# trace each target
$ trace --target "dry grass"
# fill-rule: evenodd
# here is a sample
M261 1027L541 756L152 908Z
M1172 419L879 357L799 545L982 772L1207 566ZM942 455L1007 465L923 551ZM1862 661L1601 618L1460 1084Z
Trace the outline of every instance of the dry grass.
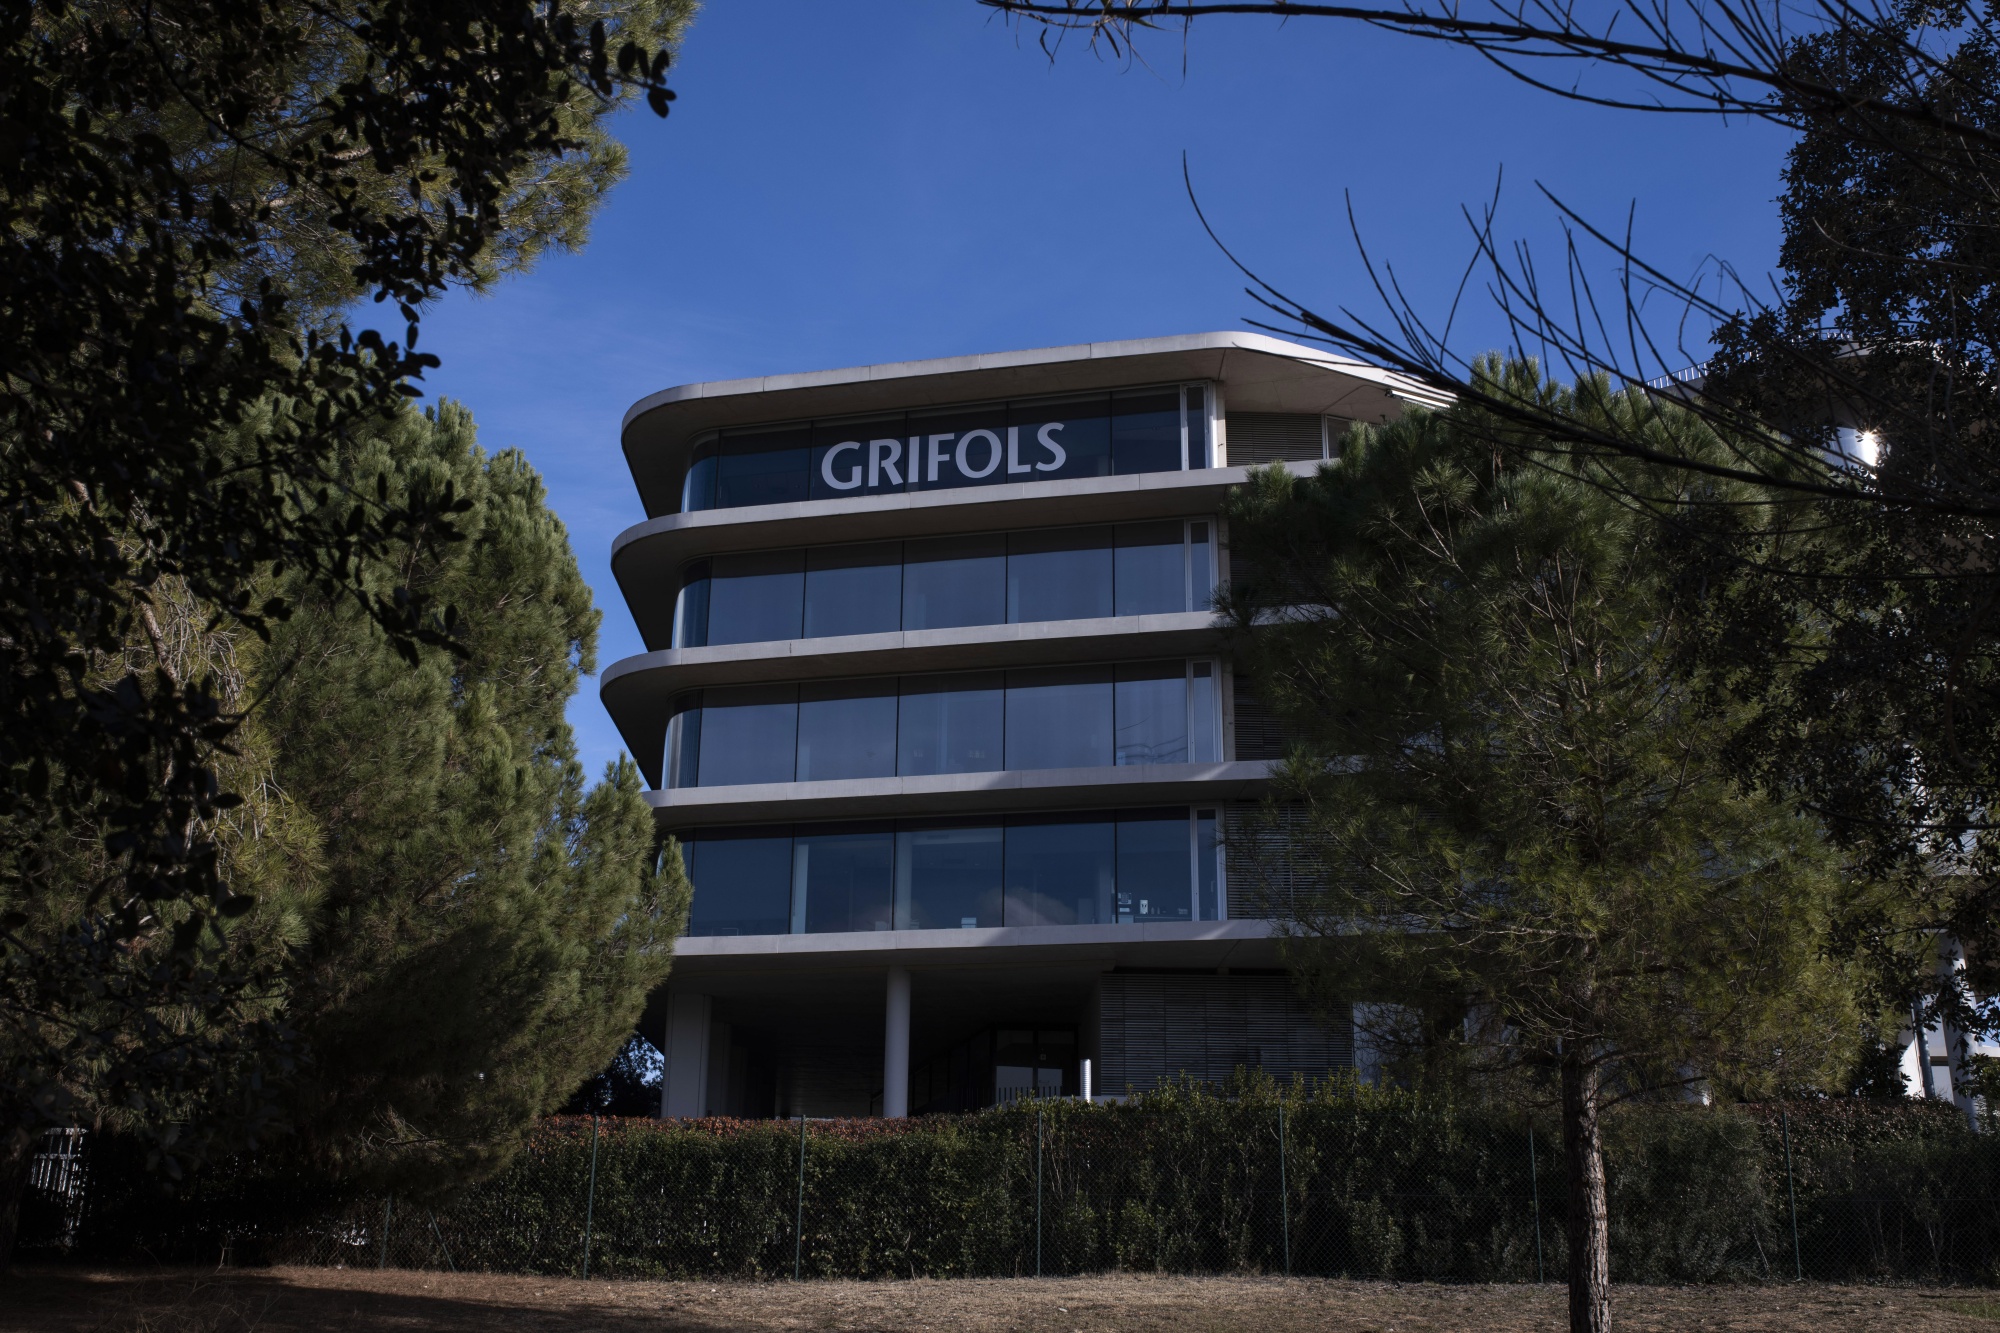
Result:
M1171 1330L1175 1333L1262 1333L1299 1328L1353 1333L1526 1333L1563 1327L1564 1298L1560 1287L1408 1285L1299 1279L1110 1276L1078 1279L746 1284L577 1280L471 1274L290 1268L222 1273L25 1270L0 1279L0 1329L55 1333L385 1333L438 1329L448 1333L718 1333L722 1330L836 1330L1118 1333L1123 1330ZM1947 1333L1997 1333L2000 1298L1961 1290L1811 1286L1617 1289L1614 1322L1629 1331L1757 1330L1769 1333Z

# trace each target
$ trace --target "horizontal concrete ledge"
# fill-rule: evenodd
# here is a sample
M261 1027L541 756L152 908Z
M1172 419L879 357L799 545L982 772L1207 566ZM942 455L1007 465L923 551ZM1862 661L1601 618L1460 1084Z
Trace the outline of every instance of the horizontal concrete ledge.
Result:
M1251 410L1331 413L1372 422L1397 416L1404 402L1435 402L1436 395L1415 382L1374 366L1264 334L1229 331L1002 352L681 385L650 395L631 406L621 426L621 443L648 514L672 510L688 450L698 435L723 426L805 419L1205 378L1225 384L1226 401Z
M654 696L715 684L743 684L830 678L840 679L1012 666L1184 656L1214 649L1220 634L1213 613L1198 612L884 633L656 651L621 659L603 670L599 692L614 717Z
M1271 761L1255 760L1212 764L1156 765L859 779L837 781L676 789L644 793L660 825L669 830L733 824L954 814L990 814L1028 810L1110 808L1157 804L1190 805L1256 797L1268 783Z
M614 540L611 561L615 578L649 648L663 648L671 642L673 609L681 571L691 560L727 553L1032 528L1197 517L1213 514L1229 490L1243 481L1249 469L1238 467L1023 483L670 514L629 527ZM1309 475L1319 463L1288 463L1295 474Z
M681 964L707 960L789 959L860 964L877 958L915 966L928 962L959 966L1018 961L1025 954L1095 953L1138 946L1180 946L1272 940L1276 933L1271 923L1259 920L1209 922L980 928L952 930L902 930L794 935L684 937L675 944L677 982L687 973Z

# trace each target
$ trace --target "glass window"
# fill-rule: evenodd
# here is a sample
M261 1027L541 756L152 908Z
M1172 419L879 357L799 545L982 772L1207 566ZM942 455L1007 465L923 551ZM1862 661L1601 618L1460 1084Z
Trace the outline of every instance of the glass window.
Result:
M699 561L688 566L683 572L682 585L676 601L672 646L677 649L706 646L711 580L711 567L708 561Z
M912 488L933 489L995 484L1032 479L1045 475L1034 472L1033 457L1042 451L1024 447L1017 432L1010 459L1007 407L1003 402L924 414L910 413L907 431L913 442Z
M1112 673L1109 667L1061 667L1007 672L1005 767L1010 770L1051 769L1110 766L1112 762L1113 700Z
M1185 524L1179 521L1121 524L1116 531L1115 614L1122 616L1181 612L1187 609L1185 553Z
M1032 479L1053 479L1112 475L1112 454L1108 399L1103 394L1014 403L1009 405L1008 422L1024 464L1033 468Z
M1120 923L1192 920L1188 815L1185 809L1122 813L1117 824L1117 919Z
M1188 762L1187 664L1177 661L1120 665L1116 670L1115 703L1115 762L1119 765L1144 764L1176 764Z
M809 638L897 631L901 623L902 571L902 544L892 542L813 549L807 553L804 600L804 637Z
M1212 609L1215 584L1208 522L1189 523L1189 585L1193 601L1193 609L1203 611Z
M1201 661L1191 664L1189 705L1190 727L1189 760L1196 763L1212 763L1220 760L1217 678L1213 662Z
M1113 395L1112 446L1115 473L1122 475L1147 472L1178 470L1182 467L1182 440L1180 394L1179 388L1148 390Z
M791 838L763 830L753 834L713 833L697 835L682 844L693 891L688 933L694 936L784 934L790 925Z
M1034 1030L1000 1029L995 1034L994 1059L995 1099L1001 1105L1035 1094L1036 1089L1036 1053L1035 1034Z
M1188 446L1188 458L1186 466L1191 469L1206 469L1213 466L1213 459L1209 438L1209 417L1205 387L1200 385L1183 386Z
M909 447L901 413L890 417L848 422L816 423L811 434L810 493L812 499L831 499L905 490L909 482L908 459Z
M894 836L889 826L863 827L848 825L822 829L800 828L793 841L791 919L792 934L890 930L891 926L891 870Z
M793 781L797 725L797 689L790 686L754 686L706 690L703 695L699 770L701 785L710 787L756 783L781 783Z
M1216 810L1198 810L1195 815L1196 895L1199 919L1209 921L1221 920L1221 897L1219 889L1218 819Z
M1002 534L915 540L905 544L903 627L906 631L1006 623L1006 537Z
M717 557L712 563L710 603L706 641L710 646L792 639L800 637L804 582L804 552L794 550Z
M701 693L697 691L678 697L674 702L666 739L665 766L666 787L671 788L693 787L699 784L699 753L702 711L700 707Z
M1003 830L998 824L972 827L905 823L898 832L896 858L896 922L898 929L949 929L999 926L1002 920L1002 868Z
M683 483L681 506L682 512L693 512L715 508L718 441L710 440L696 447Z
M897 771L901 776L997 771L1002 768L1005 710L1002 673L992 672L904 678L901 685Z
M1010 820L1005 831L1005 898L1003 918L1007 926L1092 924L1110 922L1114 883L1115 825L1105 818L1045 817Z
M716 507L732 507L805 501L809 495L808 481L810 430L801 426L726 435L722 440L716 486Z
M897 700L893 681L877 680L806 685L800 688L796 780L800 782L894 776L896 768Z
M1013 623L1094 618L1112 615L1113 600L1112 529L1107 527L1046 530L1015 533L1008 536L1007 589L1007 621Z

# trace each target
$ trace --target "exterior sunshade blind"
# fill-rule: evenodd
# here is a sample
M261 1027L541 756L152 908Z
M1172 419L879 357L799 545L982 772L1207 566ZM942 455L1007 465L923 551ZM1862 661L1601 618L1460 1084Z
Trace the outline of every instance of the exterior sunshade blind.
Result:
M1228 461L1232 466L1262 465L1277 461L1312 461L1325 459L1328 437L1337 438L1337 433L1329 431L1329 423L1319 414L1248 412L1229 412L1226 417Z

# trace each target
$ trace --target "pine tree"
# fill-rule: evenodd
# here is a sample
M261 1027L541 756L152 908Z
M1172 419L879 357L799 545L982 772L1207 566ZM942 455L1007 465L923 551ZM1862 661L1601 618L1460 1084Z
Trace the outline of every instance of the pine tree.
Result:
M432 412L404 411L350 462L361 475L385 471L403 493L452 491L469 503L450 533L405 549L392 576L457 609L459 651L424 650L413 668L356 604L300 592L300 611L276 631L262 659L271 693L261 720L278 742L274 776L287 797L315 818L320 834L318 911L291 978L287 1010L306 1055L288 1100L299 1147L320 1171L414 1188L472 1175L502 1163L535 1117L552 1111L621 1049L649 992L663 980L688 893L675 848L659 849L634 765L622 758L587 790L563 710L593 663L598 614L538 476L518 451L484 454L466 410L447 402Z
M1711 484L1684 472L1637 478L1631 458L1610 455L1592 478L1509 461L1534 455L1495 445L1510 427L1458 406L1350 435L1342 459L1303 479L1276 468L1255 475L1228 512L1232 556L1251 570L1227 601L1238 656L1294 739L1262 828L1238 835L1253 863L1282 868L1299 896L1279 900L1290 960L1324 995L1384 1005L1469 1070L1549 1089L1560 1110L1568 1171L1571 1329L1593 1333L1608 1326L1608 1235L1599 1113L1624 1096L1683 1096L1691 1086L1742 1092L1839 1076L1861 1022L1850 978L1825 947L1853 893L1814 822L1778 796L1737 784L1724 758L1746 712L1684 671L1685 612L1668 543L1619 493ZM1486 363L1481 372L1557 414L1610 417L1635 408L1589 382L1573 395L1541 383L1531 365Z

